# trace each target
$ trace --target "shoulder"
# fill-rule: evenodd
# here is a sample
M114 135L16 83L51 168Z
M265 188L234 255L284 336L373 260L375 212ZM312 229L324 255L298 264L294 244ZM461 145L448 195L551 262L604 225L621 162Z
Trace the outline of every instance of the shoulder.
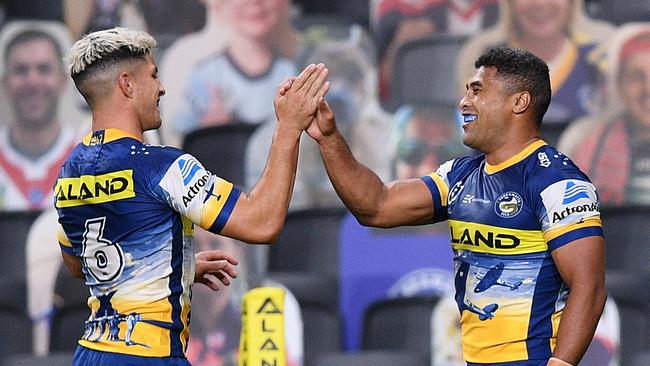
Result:
M560 187L551 191L567 189L579 182L592 186L589 179L570 158L553 147L547 145L541 147L528 157L524 167L524 179L530 193L538 195L549 191L550 187Z
M476 156L467 156L459 157L449 161L447 164L450 163L449 167L451 171L457 174L461 174L465 172L471 171L478 168L484 162L485 158L485 154L480 154Z
M123 148L125 149L126 159L131 159L131 164L135 170L139 171L141 175L150 177L153 181L155 177L161 177L169 170L172 165L177 164L180 159L185 153L176 147L151 145L140 143L127 144Z
M465 156L452 159L447 161L440 166L436 172L436 174L443 178L449 184L461 177L481 166L481 165L484 160L484 155L483 154L476 156Z
M133 150L131 153L137 155L144 162L156 170L160 170L162 168L166 168L178 161L182 160L181 158L185 156L190 157L192 156L176 147L160 145L153 145L141 144L143 145ZM160 173L163 173L165 169Z

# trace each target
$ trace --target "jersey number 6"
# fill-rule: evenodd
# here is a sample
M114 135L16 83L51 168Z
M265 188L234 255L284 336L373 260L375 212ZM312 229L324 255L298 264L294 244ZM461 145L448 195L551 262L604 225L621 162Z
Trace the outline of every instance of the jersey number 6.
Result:
M122 249L118 243L114 243L103 237L105 225L106 217L87 219L85 225L85 231L83 235L83 249L82 256L84 264L88 271L97 281L102 282L112 281L120 275L124 266L124 257Z

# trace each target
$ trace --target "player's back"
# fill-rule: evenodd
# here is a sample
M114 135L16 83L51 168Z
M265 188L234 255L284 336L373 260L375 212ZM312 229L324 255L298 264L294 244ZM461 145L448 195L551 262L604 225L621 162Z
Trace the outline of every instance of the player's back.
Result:
M59 240L65 252L81 258L83 271L91 292L89 303L93 314L86 323L85 330L80 344L88 348L104 351L149 356L182 356L187 340L190 304L189 291L193 278L194 259L191 239L192 223L172 208L168 199L169 193L161 187L165 174L174 163L186 162L186 178L191 181L201 166L193 159L178 160L184 152L173 148L146 145L123 131L110 129L89 134L73 151L61 170L55 189L55 205L59 214L60 231ZM207 184L207 179L199 178L194 184Z

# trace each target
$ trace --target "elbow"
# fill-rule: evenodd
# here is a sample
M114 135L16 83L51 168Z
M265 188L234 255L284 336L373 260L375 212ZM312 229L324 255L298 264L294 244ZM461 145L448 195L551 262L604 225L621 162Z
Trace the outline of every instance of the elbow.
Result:
M359 224L365 227L384 228L389 228L393 227L393 226L386 222L381 220L379 217L375 216L356 214L355 213L355 218L356 218Z
M251 236L248 242L252 244L260 244L269 245L273 244L277 242L279 238L283 228L284 220L280 222L267 222L261 225L257 226L257 228L251 232Z

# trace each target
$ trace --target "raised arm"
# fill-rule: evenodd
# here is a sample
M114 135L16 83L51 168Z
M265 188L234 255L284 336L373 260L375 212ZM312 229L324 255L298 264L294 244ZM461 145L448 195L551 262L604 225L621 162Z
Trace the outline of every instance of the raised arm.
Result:
M275 110L278 121L266 165L262 175L257 183L248 195L242 194L239 198L229 219L221 232L222 235L251 243L269 243L275 241L281 232L288 209L295 179L299 141L302 131L307 127L313 118L320 102L330 86L326 79L329 70L322 64L318 65L309 65L296 79L285 82L279 88L274 101Z
M378 227L393 227L403 225L415 225L433 222L434 211L431 193L425 183L420 179L411 179L391 182L384 184L376 174L355 159L348 145L336 127L335 116L328 103L324 102L319 105L316 117L307 130L310 136L318 142L324 165L331 181L337 193L348 208L363 225Z
M600 236L591 236L578 239L553 251L552 256L561 276L570 289L570 293L560 321L557 339L557 344L552 356L558 360L551 359L547 365L552 366L565 365L560 360L571 365L577 365L587 349L592 339L606 300L605 278L604 239Z

